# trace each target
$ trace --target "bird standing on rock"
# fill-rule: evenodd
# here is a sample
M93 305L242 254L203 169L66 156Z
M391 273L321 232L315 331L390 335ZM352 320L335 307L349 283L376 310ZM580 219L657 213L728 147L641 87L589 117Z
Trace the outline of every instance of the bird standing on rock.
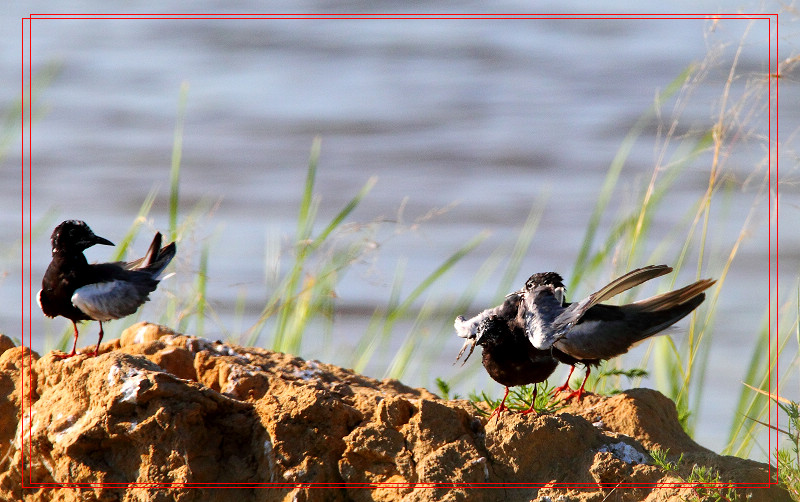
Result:
M577 362L587 367L586 376L579 390L566 397L581 397L592 366L627 352L635 344L666 329L690 313L705 300L704 291L716 282L710 279L701 280L680 289L622 306L606 305L601 302L649 280L671 272L672 268L665 265L653 265L634 270L615 280L583 300L573 303L565 303L565 289L560 275L554 272L533 274L522 289L508 295L500 306L485 310L469 320L459 315L454 324L458 336L465 339L456 361L469 346L468 359L477 344L483 346L483 365L493 379L506 386L506 394L495 413L503 412L509 386L543 382L555 369L557 361L571 365L570 378ZM569 388L569 376L566 384L555 391L559 392Z
M493 412L489 419L508 409L504 404L509 393L509 387L521 385L534 384L534 391L530 407L521 414L533 413L537 390L535 385L546 380L556 369L558 362L552 355L550 350L539 350L533 347L525 333L523 320L519 317L522 297L518 292L507 296L503 304L497 308L484 311L485 315L480 315L468 321L460 316L456 320L455 325L460 335L467 334L465 343L455 360L459 360L465 350L471 345L470 351L464 359L464 364L474 350L475 344L483 347L482 363L488 374L496 381L505 386L505 394L500 404Z
M49 317L62 316L71 320L74 330L74 341L71 353L56 357L65 358L75 355L78 336L77 321L95 320L100 323L98 343L92 355L96 357L103 335L103 322L132 315L149 298L148 294L156 289L163 271L176 254L176 247L174 242L161 248L162 235L157 232L144 258L129 263L121 262L89 264L83 254L84 250L97 244L114 246L111 241L95 235L85 222L77 220L67 220L58 225L51 234L52 258L43 278L42 288L37 295L37 301L44 314Z
M625 353L637 343L666 329L690 313L705 300L704 291L717 281L709 279L701 280L679 289L621 306L599 304L603 301L647 281L671 272L672 268L665 265L653 265L634 270L613 281L588 297L576 303L564 303L564 287L561 277L555 273L535 274L530 277L522 291L525 330L532 345L539 350L551 350L554 357L563 363L571 365L570 377L576 363L582 363L586 368L586 375L579 390L571 393L566 399L581 397L592 366ZM559 392L569 388L569 376L567 382L555 392Z

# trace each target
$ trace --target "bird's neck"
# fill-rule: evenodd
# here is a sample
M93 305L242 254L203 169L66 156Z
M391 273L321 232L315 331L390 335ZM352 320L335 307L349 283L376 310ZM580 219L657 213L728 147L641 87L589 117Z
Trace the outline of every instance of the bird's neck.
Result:
M87 266L88 263L82 251L70 250L60 250L54 249L52 255L53 260L63 263L67 263L71 266Z

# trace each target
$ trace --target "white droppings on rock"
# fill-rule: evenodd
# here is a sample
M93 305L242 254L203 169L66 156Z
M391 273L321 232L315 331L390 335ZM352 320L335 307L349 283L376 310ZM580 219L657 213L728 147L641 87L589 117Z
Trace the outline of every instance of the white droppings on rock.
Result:
M239 382L243 377L250 376L255 376L260 369L250 365L246 365L244 366L231 366L226 381L225 387L221 391L222 393L232 397L237 398L234 392Z
M93 413L85 411L81 414L74 414L64 417L64 413L58 413L60 414L47 422L46 428L53 444L58 444L63 442L73 436L73 432L77 430L80 431L87 430L92 424L96 417Z
M264 441L264 448L265 456L267 460L269 466L270 478L270 482L275 482L276 468L275 462L275 458L273 454L273 446L271 441L268 439Z
M134 335L133 343L136 344L140 344L144 342L144 332L147 327L148 326L142 326L137 332L135 336Z
M220 342L213 342L205 338L199 337L192 337L187 339L185 343L186 349L195 354L201 351L207 351L219 355L237 357L243 362L246 361L246 357L233 349L230 345Z
M130 368L127 372L120 390L120 396L118 399L119 402L128 402L136 405L141 382L147 379L146 374L134 368Z
M228 345L223 343L219 343L217 344L212 344L213 351L219 354L224 355L238 357L244 357Z
M601 446L598 452L608 452L617 458L628 464L648 464L648 457L632 446L623 442L619 442Z
M284 479L291 482L296 480L301 479L306 476L307 473L305 469L298 467L286 470L283 474Z
M38 419L35 423L32 416L36 414L35 410L26 409L18 424L16 433L12 445L18 450L22 448L23 441L23 437L28 437L28 433L33 434L38 428Z
M121 368L116 364L111 367L107 376L107 381L109 386L113 386L119 382L119 376Z
M319 364L315 361L306 361L307 369L294 369L293 375L305 381L309 381L314 379L322 373L319 367Z
M56 473L51 463L43 456L42 455L39 459L41 463L50 474L53 479L57 479Z
M480 457L476 459L469 462L468 465L470 467L474 465L478 464L482 465L484 474L485 481L489 482L489 473L487 459L484 457Z

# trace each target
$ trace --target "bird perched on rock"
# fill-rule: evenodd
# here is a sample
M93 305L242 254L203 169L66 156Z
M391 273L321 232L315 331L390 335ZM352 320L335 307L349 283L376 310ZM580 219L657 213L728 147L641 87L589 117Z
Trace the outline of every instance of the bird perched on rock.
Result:
M100 323L99 341L92 355L97 355L103 335L103 322L124 317L134 313L149 298L148 294L155 290L160 279L160 275L175 255L176 247L174 242L161 248L162 235L157 232L144 258L128 263L122 262L89 264L83 254L84 250L97 244L114 246L111 241L95 235L85 222L76 220L67 220L58 225L51 234L52 258L43 278L42 287L37 296L38 303L44 314L49 317L62 316L72 321L74 332L74 340L72 352L57 357L64 358L75 355L78 336L77 321L95 320Z
M536 384L544 381L553 373L558 363L549 350L539 350L533 347L528 338L520 314L522 296L518 293L511 293L501 306L487 310L470 320L465 320L461 315L456 319L455 326L459 335L467 339L455 361L460 359L466 349L471 346L470 351L464 359L464 364L477 344L482 346L482 364L490 376L499 383L505 386L505 394L500 404L493 412L489 419L508 409L505 404L509 391L509 387L534 383L534 392L530 408L522 413L532 413L536 397Z
M670 272L672 268L665 265L653 265L634 270L613 281L588 297L578 302L568 303L564 301L564 286L559 275L552 272L532 275L521 292L523 317L526 334L534 348L541 350L551 350L554 357L564 363L572 366L571 375L577 362L586 366L586 376L579 390L570 394L567 399L576 396L580 399L592 366L627 352L635 344L666 329L690 313L704 301L706 291L716 280L704 279L679 289L626 305L616 306L599 303L640 284ZM569 389L569 376L566 383L558 391Z

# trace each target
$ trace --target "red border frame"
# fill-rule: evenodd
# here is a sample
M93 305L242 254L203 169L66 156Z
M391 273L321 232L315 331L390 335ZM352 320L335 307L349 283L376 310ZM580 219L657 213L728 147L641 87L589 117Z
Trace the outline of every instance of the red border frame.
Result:
M769 308L769 360L772 360L774 322L776 350L778 346L778 172L778 109L779 67L778 14L599 14L332 14L168 14L33 14L21 19L22 44L21 55L21 87L22 91L21 136L21 276L22 284L21 307L21 338L25 347L32 348L32 327L30 321L32 314L33 281L31 269L32 257L30 235L32 220L31 206L32 140L30 91L31 87L31 60L32 20L109 19L287 19L507 19L511 20L534 19L618 19L655 19L659 20L680 19L713 19L766 20L769 24L768 74L770 81L768 94L769 168L769 184L775 195L776 204L769 203L769 242L768 246L769 276L769 306L773 300L773 276L775 292L775 313ZM712 483L699 485L694 483L616 484L576 483L555 484L547 483L315 483L249 483L245 484L219 483L48 483L32 484L21 465L23 489L48 487L69 488L122 487L137 488L167 488L182 487L205 488L293 488L297 487L316 488L360 487L365 488L430 488L441 487L464 488L621 488L670 488L709 487L766 488L778 483L772 481L773 467L770 462L768 481L764 483L731 484L727 483ZM778 443L777 432L770 428L768 450L771 454ZM777 406L770 406L769 425L778 425ZM20 375L23 397L27 384L29 389L34 387L34 381L25 382L24 372ZM26 434L25 413L26 409L23 402L20 436ZM31 368L33 361L29 353L27 363L23 356L22 366ZM25 321L26 305L28 315L27 344L25 344ZM778 396L778 366L776 360L775 375L775 389ZM774 119L772 79L775 83ZM770 371L769 384L773 383L773 375ZM774 268L772 257L773 249L775 253ZM31 431L27 430L30 445ZM28 402L28 411L34 403ZM773 119L775 124L773 138Z

